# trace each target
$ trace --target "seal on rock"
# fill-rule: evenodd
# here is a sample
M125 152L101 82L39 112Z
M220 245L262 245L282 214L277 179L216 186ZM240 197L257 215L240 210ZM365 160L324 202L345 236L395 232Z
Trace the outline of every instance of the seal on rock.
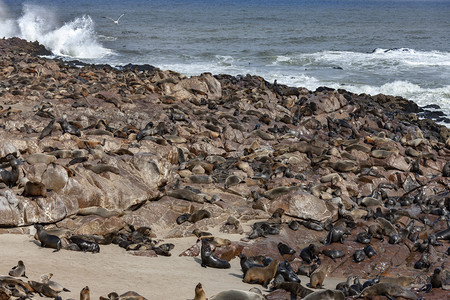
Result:
M336 249L325 249L321 251L321 253L329 257L335 262L336 262L336 258L344 257L345 256L344 252Z
M37 234L37 238L41 243L41 247L46 247L56 249L53 252L59 251L61 248L61 241L59 237L55 235L48 234L44 229L42 225L38 224L35 224L34 227L35 227L37 231L36 236Z
M306 296L314 292L311 290L305 287L301 284L296 282L282 282L276 286L274 286L278 289L284 289L284 290L302 298L302 299Z
M213 255L210 244L207 240L203 239L202 241L201 252L201 263L202 267L209 267L223 269L229 268L231 267L229 262L225 260L220 259Z
M247 283L256 283L261 284L265 287L267 287L268 283L275 277L279 263L277 260L272 260L270 264L268 266L264 267L260 267L256 266L249 269L246 273L244 277L243 281Z
M44 184L39 182L33 182L29 181L27 182L26 183L24 189L22 193L22 196L27 197L46 197L46 192L47 192L46 188Z
M332 244L330 243L338 242L343 243L344 239L344 235L350 233L345 228L338 226L331 228L327 236L326 240L324 244L327 245Z

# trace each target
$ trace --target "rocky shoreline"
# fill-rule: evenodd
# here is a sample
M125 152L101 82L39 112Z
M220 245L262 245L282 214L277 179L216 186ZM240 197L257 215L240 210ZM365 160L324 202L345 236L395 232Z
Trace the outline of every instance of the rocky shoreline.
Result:
M189 249L170 249L162 240L192 235L195 228L204 231L218 227L222 233L242 233L241 242L220 242L214 254L223 259L237 259L238 254L250 256L263 255L282 261L287 259L294 270L307 265L299 253L310 244L318 245L321 266L331 266L327 276L343 278L352 275L367 279L378 276L394 278L403 276L409 284L424 285L435 268L442 268L445 285L449 281L448 241L450 234L440 233L448 228L450 201L450 129L418 116L421 110L414 102L399 97L359 94L322 87L314 91L271 83L258 76L201 75L188 78L173 71L163 71L153 67L129 65L120 70L105 66L84 65L37 57L48 54L42 46L14 38L0 40L1 66L0 79L1 129L0 156L3 186L0 192L0 233L34 233L34 224L42 224L61 238L65 249L71 248L71 236L82 236L96 243L116 243L138 256L170 255L170 251L184 255L199 255L200 242ZM377 255L354 263L353 253L368 245L359 238L365 234ZM347 232L342 243L323 244L334 227ZM333 260L321 252L327 249L342 250L344 257ZM280 289L266 296L270 299L291 299L289 293ZM278 248L280 242L294 249L296 253L282 256ZM445 290L433 289L425 299L441 299ZM414 268L420 259L425 260L424 268ZM243 224L253 224L249 231Z

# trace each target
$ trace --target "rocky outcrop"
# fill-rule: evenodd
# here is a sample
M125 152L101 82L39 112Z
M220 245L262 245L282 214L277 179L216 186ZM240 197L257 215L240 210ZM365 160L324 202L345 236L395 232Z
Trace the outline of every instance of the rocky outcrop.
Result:
M345 234L342 243L331 243L328 247L343 251L345 256L334 261L320 254L322 262L332 264L331 277L409 274L419 258L417 247L429 252L429 268L419 271L421 279L448 260L443 260L449 241L441 241L442 246L430 240L435 233L446 228L443 218L449 214L448 194L450 184L447 170L450 159L449 129L428 120L422 120L415 114L419 111L417 105L403 98L380 95L373 96L322 87L314 91L269 83L260 77L201 74L189 78L173 71L163 71L150 66L130 66L119 69L40 58L33 55L42 50L39 46L15 39L0 41L0 63L1 138L0 147L0 171L2 182L0 193L0 225L4 231L25 232L23 227L43 222L84 235L109 236L125 230L132 233L135 228L151 228L152 234L160 238L189 236L196 229L218 228L220 232L243 233L241 241L221 251L229 260L239 252L249 255L264 254L282 260L276 246L281 242L296 247L297 254L290 257L293 265L304 264L299 257L300 250L312 243L321 246L331 228L341 228ZM358 233L377 229L378 238L372 237L372 245L378 255L356 264L352 259L352 253L365 247L357 241ZM45 194L24 193L28 181L45 187ZM395 227L395 231L377 228L381 217ZM147 251L137 255L155 255Z

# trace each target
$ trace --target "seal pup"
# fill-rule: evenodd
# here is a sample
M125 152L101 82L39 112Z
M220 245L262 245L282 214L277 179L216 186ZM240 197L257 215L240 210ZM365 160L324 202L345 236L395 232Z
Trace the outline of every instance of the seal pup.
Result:
M322 288L322 285L325 278L329 270L331 269L331 265L329 265L327 266L322 268L310 275L310 283L309 287L312 288Z
M294 249L287 245L281 242L279 242L277 246L278 249L282 257L284 257L286 255L291 256L297 252Z
M256 266L249 269L246 273L243 279L243 282L250 283L256 283L261 284L264 286L262 287L267 287L269 282L275 277L279 263L277 260L272 260L268 266L264 267L260 267Z
M310 294L303 298L301 299L306 300L344 300L345 296L343 292L338 290L325 290L321 291L317 291Z
M336 258L340 258L345 256L345 253L342 251L335 249L325 249L321 251L321 253L329 257L335 262L336 262Z
M364 250L361 250L359 249L355 251L353 255L353 261L358 263L364 260L365 258L365 254Z
M80 292L80 300L90 300L90 290L88 286L85 286Z
M19 260L16 266L15 266L8 272L9 276L18 277L23 277L28 278L25 273L25 266L22 260Z
M310 244L309 246L301 250L300 255L300 257L307 263L311 263L312 261L316 261L320 258L318 258L319 250L318 246L314 244Z
M32 198L38 197L42 197L46 198L46 192L47 192L46 188L44 184L40 182L37 182L27 181L25 185L24 189L22 193L22 196L27 197L34 197Z
M220 259L213 255L210 244L207 240L203 239L202 241L201 252L201 266L204 267L208 267L224 269L230 268L231 266L229 262L225 260Z
M193 300L207 300L207 299L206 295L204 291L201 283L198 283L195 288L195 296Z
M52 119L49 123L41 132L39 139L43 139L45 137L50 136L53 130L54 122L55 124L55 119Z
M95 242L88 241L76 236L72 236L70 239L70 241L71 241L77 245L80 249L81 251L86 252L98 253L100 252L100 248L98 244Z
M57 249L52 252L58 252L61 248L61 241L59 237L55 235L48 234L44 229L42 225L38 224L35 224L34 227L35 227L37 231L36 236L37 234L37 238L41 243L41 247L46 247L55 249Z
M412 292L398 285L390 283L378 283L364 289L360 296L364 298L370 298L374 296L383 296L398 297L402 297L407 299L416 300L418 299L416 295Z
M343 243L345 234L349 234L349 231L344 228L339 226L336 226L331 228L328 234L325 242L324 245L330 245L331 243L338 242Z

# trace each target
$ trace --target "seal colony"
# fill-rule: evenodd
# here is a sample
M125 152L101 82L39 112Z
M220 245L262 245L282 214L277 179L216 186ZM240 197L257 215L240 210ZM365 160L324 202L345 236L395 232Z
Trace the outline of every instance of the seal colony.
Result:
M94 260L103 245L116 244L134 255L154 257L177 255L198 256L198 272L208 272L209 268L223 269L223 276L229 276L226 270L240 257L244 281L269 288L263 290L264 296L308 294L297 274L309 275L311 287L323 286L324 291L310 293L309 298L386 294L415 298L425 294L438 297L444 295L449 276L450 203L449 193L450 129L415 115L421 110L415 103L399 97L360 94L320 87L315 91L269 83L260 77L203 74L189 78L172 71L163 71L148 65L116 68L45 59L34 55L46 53L42 46L14 38L0 40L0 106L1 125L0 160L0 232L36 234L36 250L55 255L67 250L90 252ZM163 239L192 236L194 231L200 240L189 249L177 249ZM21 282L6 278L7 285L15 285L15 290L1 290L4 294L16 297L29 297ZM327 286L325 277L350 278L338 287ZM35 290L54 296L44 283L35 281ZM235 294L257 296L231 288L220 295ZM227 240L225 234L240 234L239 240ZM80 298L89 299L88 281ZM12 275L25 270L19 263ZM413 284L427 286L419 290L411 290ZM206 297L200 284L197 297ZM116 292L107 298L122 298Z

